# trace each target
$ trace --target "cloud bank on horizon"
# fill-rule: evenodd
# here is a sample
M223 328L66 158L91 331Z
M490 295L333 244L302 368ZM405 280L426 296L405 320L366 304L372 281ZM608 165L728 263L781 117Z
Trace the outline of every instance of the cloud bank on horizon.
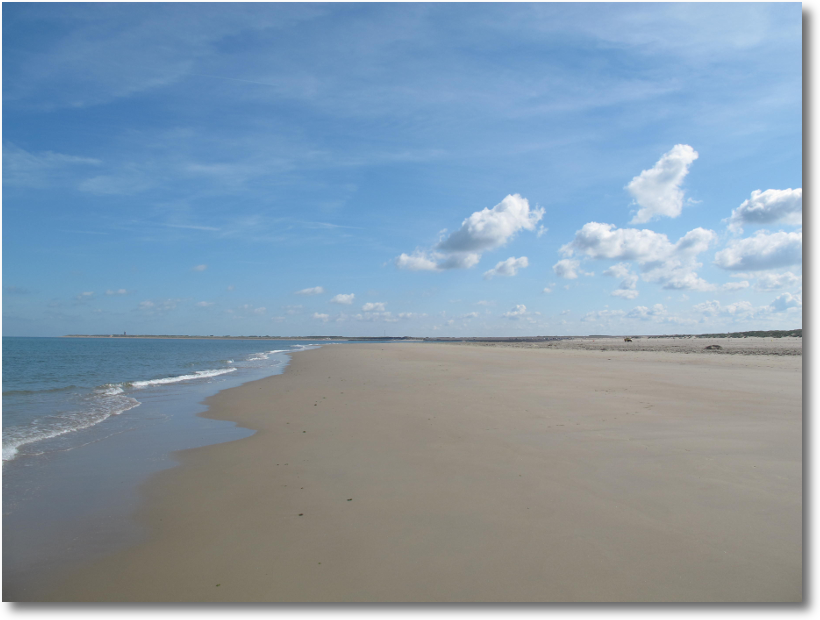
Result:
M59 335L70 333L166 333L232 334L453 335L632 333L686 333L794 328L802 325L802 12L796 3L604 4L591 13L581 4L162 4L64 4L11 3L4 5L3 158L5 335Z

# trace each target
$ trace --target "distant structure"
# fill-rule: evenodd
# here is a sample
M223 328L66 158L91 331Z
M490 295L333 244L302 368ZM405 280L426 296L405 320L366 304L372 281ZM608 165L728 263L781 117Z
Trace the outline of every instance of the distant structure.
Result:
M632 338L630 337L625 337L624 340L624 342L632 342Z

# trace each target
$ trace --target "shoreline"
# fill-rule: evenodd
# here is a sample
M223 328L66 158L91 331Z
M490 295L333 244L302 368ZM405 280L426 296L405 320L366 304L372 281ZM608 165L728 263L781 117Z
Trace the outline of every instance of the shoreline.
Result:
M357 343L298 352L283 374L224 390L208 398L202 417L231 421L257 432L241 440L175 453L180 466L157 474L144 488L139 520L152 532L148 541L78 570L46 599L53 601L511 602L628 601L800 601L802 596L801 358L632 352L475 347L426 343L404 347Z

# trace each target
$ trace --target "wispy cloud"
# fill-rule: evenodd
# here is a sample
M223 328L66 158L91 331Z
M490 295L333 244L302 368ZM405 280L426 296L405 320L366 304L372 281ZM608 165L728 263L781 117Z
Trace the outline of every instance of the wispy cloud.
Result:
M323 287L317 286L318 287L307 288L297 291L293 294L299 295L308 296L323 294L325 291Z

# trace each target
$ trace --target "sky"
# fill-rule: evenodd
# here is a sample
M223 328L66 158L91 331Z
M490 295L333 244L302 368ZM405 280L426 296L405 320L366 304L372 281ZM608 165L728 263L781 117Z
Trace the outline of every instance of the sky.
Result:
M11 337L86 334L489 336L706 333L802 327L802 8L800 3L656 4L157 4L2 3L3 135L3 334Z

